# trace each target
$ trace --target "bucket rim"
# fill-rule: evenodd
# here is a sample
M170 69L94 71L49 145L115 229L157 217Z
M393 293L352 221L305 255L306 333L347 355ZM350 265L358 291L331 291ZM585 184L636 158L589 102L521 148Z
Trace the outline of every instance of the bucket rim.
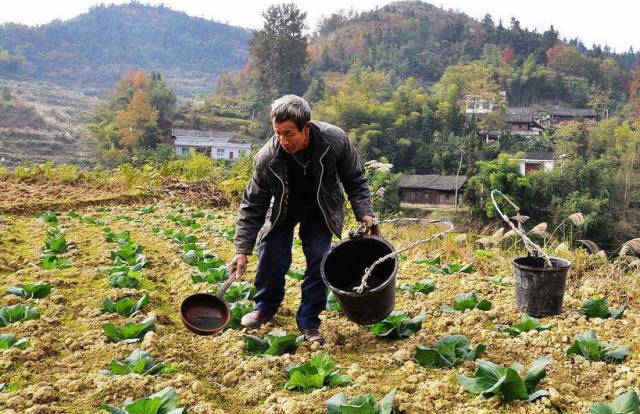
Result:
M342 296L357 297L363 297L375 294L384 289L393 281L395 281L399 262L397 256L393 257L394 267L392 272L392 276L388 278L385 282L373 289L367 290L361 294L353 292L345 291L334 286L330 283L325 274L325 262L329 255L333 250L346 243L357 241L365 238L369 239L373 239L383 243L390 248L391 252L395 252L396 251L393 245L385 239L379 236L371 235L366 235L360 238L348 238L337 243L330 248L323 256L320 267L321 272L321 276L326 286L333 292Z
M560 270L568 269L572 266L572 262L566 259L558 257L550 256L549 258L554 266L550 268L543 268L521 264L516 261L529 258L532 256L518 256L513 259L512 263L516 268L521 269L533 271L552 272L556 272Z

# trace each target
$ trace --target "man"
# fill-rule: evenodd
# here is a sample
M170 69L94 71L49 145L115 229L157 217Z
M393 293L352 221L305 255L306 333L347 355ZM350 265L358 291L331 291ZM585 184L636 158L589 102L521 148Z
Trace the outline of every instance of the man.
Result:
M327 123L310 120L310 105L303 99L294 95L286 95L274 101L271 107L272 126L275 133L254 157L254 173L244 192L236 225L236 255L229 265L230 271L236 271L239 278L246 270L247 256L251 254L257 240L259 251L255 285L257 290L255 310L243 317L241 322L244 327L257 328L273 318L284 297L285 289L285 275L290 266L294 226L300 224L299 234L307 264L303 282L301 303L296 316L297 325L307 341L323 343L324 339L318 330L320 323L319 315L326 307L327 289L321 277L320 266L323 256L329 249L333 233L340 238L343 226L344 214L343 186L348 196L356 218L370 228L375 228L370 191L362 162L356 150L342 129Z

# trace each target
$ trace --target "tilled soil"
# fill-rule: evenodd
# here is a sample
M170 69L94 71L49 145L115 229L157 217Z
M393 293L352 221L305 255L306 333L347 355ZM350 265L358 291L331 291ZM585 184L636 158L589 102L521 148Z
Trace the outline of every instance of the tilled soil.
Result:
M20 180L12 177L3 177L0 181L0 193L2 197L0 201L0 213L19 214L33 213L49 209L68 210L85 205L97 205L104 204L109 201L130 193L127 189L120 185L96 184L87 182L73 183L67 183L47 181Z
M194 230L168 221L167 214L182 214L187 218L194 208L159 203L154 213L144 214L133 206L115 207L103 212L91 207L78 212L102 221L114 230L130 230L133 239L143 245L151 266L143 271L142 289L111 289L97 268L111 265L110 252L115 245L104 240L102 225L61 214L61 223L76 248L64 255L74 261L69 269L47 271L40 268L39 261L48 225L34 217L5 217L0 223L0 289L28 281L47 281L55 290L44 299L27 300L8 295L0 298L0 306L18 303L36 305L42 318L0 328L0 333L15 333L18 338L29 337L28 349L0 351L0 383L8 384L0 394L0 408L6 413L99 413L101 404L108 403L120 407L127 400L141 398L170 385L176 389L180 406L188 407L190 413L324 413L326 400L340 391L352 396L371 392L379 399L393 388L397 389L396 408L400 413L587 413L592 401L607 401L639 384L640 317L637 274L628 273L599 256L578 251L561 253L573 263L565 295L565 310L561 315L542 319L541 323L554 325L550 331L526 333L514 338L497 331L495 326L515 322L522 316L515 308L514 280L506 278L506 285L495 285L491 280L512 274L511 259L517 253L498 249L484 250L463 242L456 234L408 252L400 261L397 286L427 278L436 281L436 290L428 295L397 292L395 309L406 311L413 317L423 309L427 314L421 330L407 339L392 341L375 338L366 328L353 323L337 312L324 311L321 329L327 340L324 346L304 344L293 354L274 357L250 356L244 352L243 330L227 330L213 337L196 336L185 329L179 317L180 301L193 292L210 290L211 285L191 283L192 268L183 261L175 243L155 233L156 229L180 229L194 234L225 261L233 258L233 244L215 232L231 225L236 212L205 210L211 216L196 219L203 226ZM473 374L475 362L467 362L454 369L426 369L415 362L415 346L432 345L444 335L466 334L473 344L487 344L487 350L483 358L507 366L517 361L526 366L544 354L554 358L538 388L550 390L550 396L531 403L518 401L501 406L498 400L470 396L455 380L456 373ZM121 326L128 318L99 312L104 298L139 297L145 292L150 296L150 303L132 320L139 321L153 314L157 319L156 329L137 344L109 343L101 330L106 321ZM340 369L355 378L352 385L322 389L307 393L284 390L287 366L307 361L320 352L330 355ZM608 364L565 356L563 350L572 343L577 334L593 329L604 343L613 340L630 348L632 355L622 364ZM98 374L114 359L123 360L136 346L150 353L156 360L170 365L172 372L158 376L130 375L109 377ZM284 302L274 321L253 333L263 335L276 327L295 334L295 315L300 299L300 282L287 277L287 291ZM611 307L630 306L621 320L586 319L576 311L584 301L597 294L607 297ZM453 314L443 313L441 305L451 305L457 293L473 291L494 303L490 311L476 310ZM413 260L441 255L443 263L457 262L473 263L477 271L471 274L435 275ZM423 228L416 225L396 227L382 227L386 238L399 249L422 235ZM305 267L301 246L293 244L294 267ZM244 281L253 281L257 257L253 255Z

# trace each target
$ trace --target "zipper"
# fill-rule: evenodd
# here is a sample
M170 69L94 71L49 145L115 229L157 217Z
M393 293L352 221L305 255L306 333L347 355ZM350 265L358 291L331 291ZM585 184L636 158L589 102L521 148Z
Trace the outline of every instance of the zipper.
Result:
M270 171L277 177L280 182L282 186L282 193L279 205L278 213L276 217L275 221L272 221L272 225L268 232L261 238L263 239L267 237L267 236L275 226L276 223L280 216L282 209L282 205L284 197L285 191L285 186L283 181L269 165L269 167Z
M319 194L320 194L320 189L322 184L322 180L324 169L322 162L323 157L324 157L330 148L331 147L327 147L327 148L324 153L323 153L319 159L319 164L320 162L321 168L320 179L317 192L317 197L318 205L323 215L326 224L328 229L334 234L339 237L329 224L327 218L327 217L322 207Z

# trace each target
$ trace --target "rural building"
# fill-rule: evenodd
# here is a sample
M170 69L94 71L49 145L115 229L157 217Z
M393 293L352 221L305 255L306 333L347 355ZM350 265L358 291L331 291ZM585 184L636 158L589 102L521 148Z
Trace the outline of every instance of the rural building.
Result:
M492 143L500 139L501 136L508 134L513 136L528 137L537 137L542 136L545 130L550 127L566 121L585 119L592 120L596 119L597 115L595 110L586 108L574 108L557 106L547 107L506 107L505 126L504 130L479 130L478 135L484 138L487 143ZM493 107L486 104L485 100L479 99L473 100L474 96L469 95L466 104L466 114L475 113L479 118L493 111Z
M225 131L205 131L181 129L172 129L171 134L174 141L174 147L178 155L187 155L191 149L217 159L223 159L233 161L246 154L250 153L251 149L251 144L244 142L231 142L231 132Z
M556 125L561 122L582 119L587 119L592 120L596 119L597 115L595 109L562 107L558 106L548 108L548 114L541 119L541 124L547 126Z
M506 104L506 91L500 91L497 95L489 92L478 94L468 94L464 96L465 106L465 114L470 115L480 115L490 113L498 110Z
M520 173L524 176L529 175L534 172L540 170L551 171L559 160L553 152L526 152L523 158L518 158L520 169Z
M513 136L524 137L539 137L543 135L545 129L538 120L539 118L536 109L531 107L512 107L506 108L505 115L505 128L502 130L491 129L493 130L483 129L478 132L479 136L484 137L487 143L493 143L500 139L501 136L509 134Z
M401 202L416 204L445 205L456 205L456 189L458 192L458 202L460 197L461 189L467 180L466 176L419 175L418 175L405 175L400 178L399 187Z
M506 118L505 120L511 134L525 137L535 137L540 136L544 133L544 128L536 119L536 109L529 107L513 107L506 110Z

